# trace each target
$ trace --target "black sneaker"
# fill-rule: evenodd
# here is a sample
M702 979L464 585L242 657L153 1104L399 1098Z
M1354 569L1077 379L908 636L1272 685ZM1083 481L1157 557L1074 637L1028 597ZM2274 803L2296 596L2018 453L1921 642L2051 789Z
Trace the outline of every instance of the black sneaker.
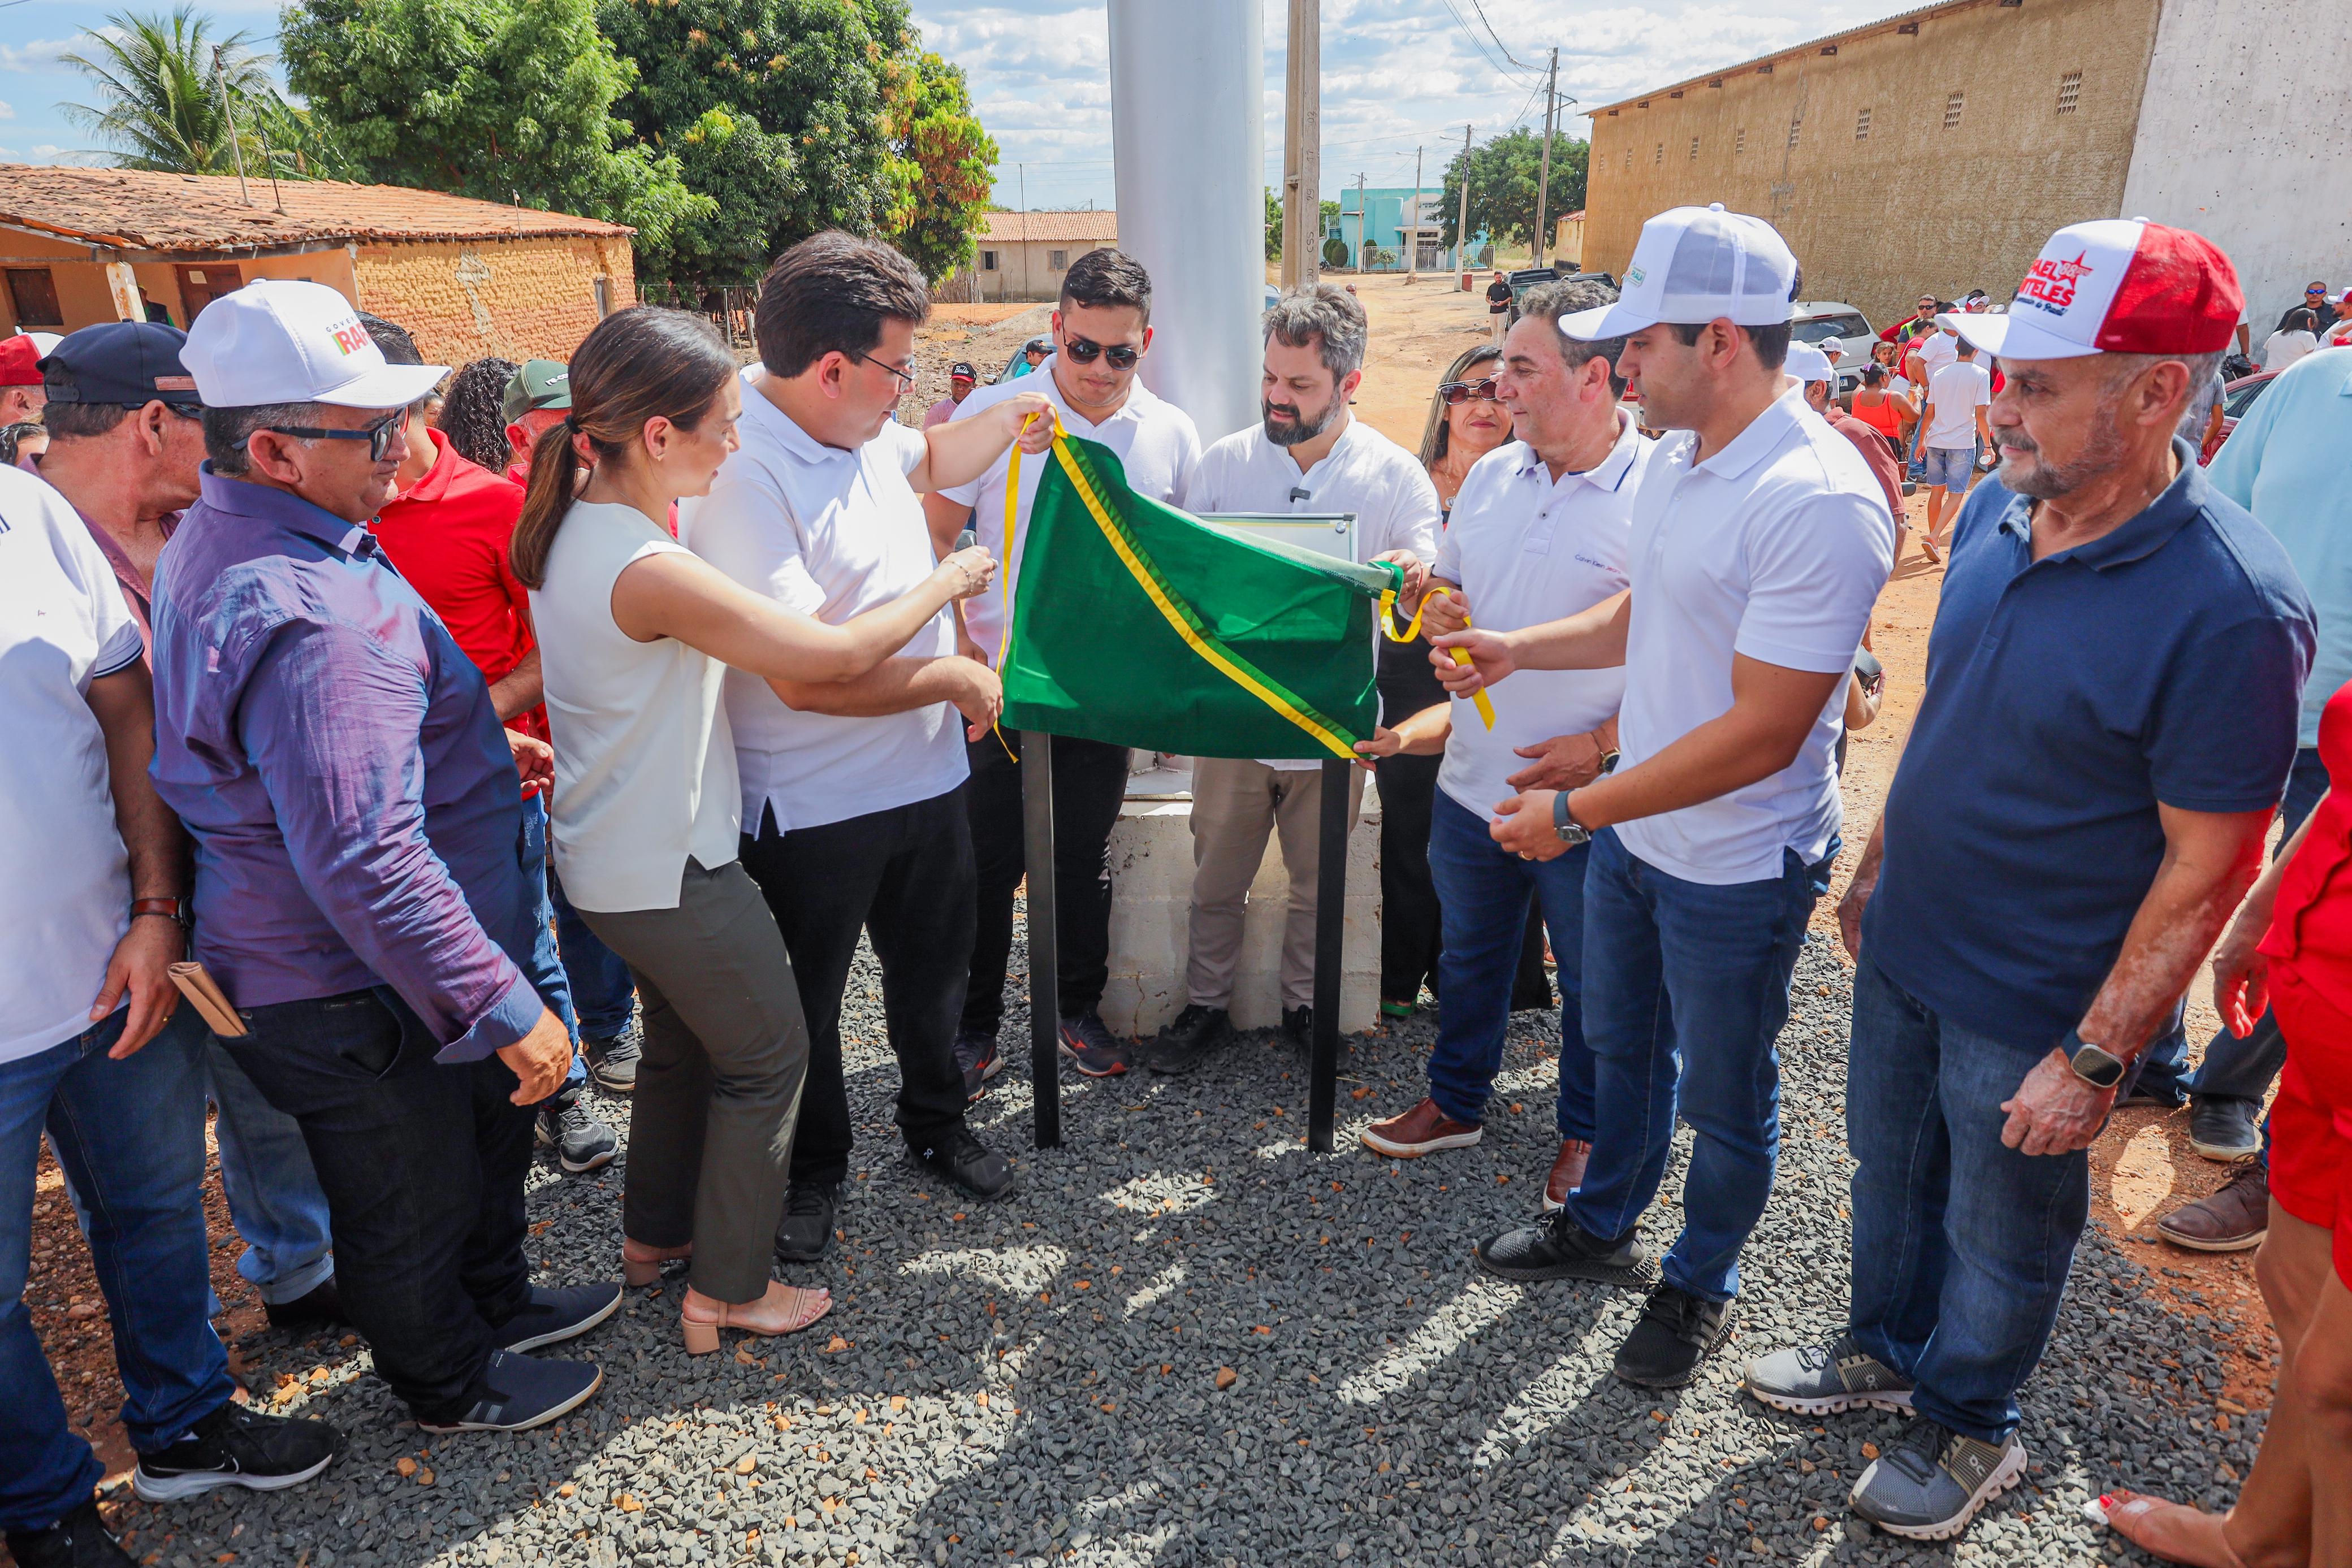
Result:
M788 1189L786 1208L775 1235L775 1257L782 1262L813 1262L821 1258L834 1241L835 1212L840 1189L836 1185L793 1182Z
M578 1336L609 1319L622 1303L623 1288L615 1281L590 1285L557 1288L532 1286L529 1302L505 1323L493 1330L493 1343L499 1348L522 1353Z
M1290 1044L1302 1050L1310 1048L1314 1031L1314 1013L1310 1004L1282 1009L1280 1028L1282 1035Z
M1005 1157L989 1149L961 1123L933 1141L908 1145L914 1163L936 1173L976 1198L986 1201L1000 1197L1011 1189L1014 1177Z
M19 1568L134 1568L134 1559L126 1552L105 1528L94 1499L80 1503L54 1524L40 1530L5 1531L5 1543Z
M290 1332L346 1322L335 1278L331 1274L312 1290L290 1302L264 1302L265 1312L271 1327Z
M628 1096L635 1089L642 1046L635 1032L627 1031L611 1038L583 1037L583 1047L590 1076L607 1092Z
M323 1421L268 1416L231 1399L196 1423L185 1436L161 1450L139 1455L134 1473L134 1492L148 1502L174 1500L230 1485L258 1490L283 1490L311 1479L329 1467L342 1449L341 1434Z
M2206 1159L2227 1164L2255 1158L2263 1149L2261 1126L2263 1107L2260 1101L2212 1096L2196 1096L2191 1099L2188 1130L2192 1151Z
M1887 1532L1912 1540L1942 1541L1960 1535L1979 1510L2022 1477L2029 1457L2015 1434L1997 1447L1962 1435L1922 1416L1863 1472L1850 1497L1851 1505L1859 1515Z
M1193 1071L1215 1051L1231 1042L1236 1036L1226 1009L1192 1004L1186 1006L1156 1040L1148 1062L1152 1072L1162 1074L1182 1074Z
M494 1349L481 1376L486 1391L463 1416L453 1419L418 1420L423 1430L443 1433L464 1431L520 1431L557 1419L587 1401L602 1386L602 1370L593 1363L539 1359L519 1352Z
M1636 1323L1616 1354L1612 1371L1622 1381L1647 1388L1678 1388L1692 1381L1700 1362L1729 1337L1733 1317L1732 1303L1713 1301L1663 1282L1653 1289Z
M1091 1009L1074 1019L1062 1019L1059 1028L1060 1049L1082 1075L1097 1078L1124 1074L1130 1069L1129 1049L1112 1035L1097 1010Z
M561 1092L538 1107L535 1134L539 1145L555 1150L562 1168L568 1174L581 1175L610 1164L617 1153L617 1136L585 1105L584 1097L575 1089Z
M1636 1288L1652 1283L1654 1270L1634 1231L1614 1240L1595 1237L1571 1219L1565 1208L1547 1212L1532 1224L1482 1239L1474 1250L1480 1266L1504 1278L1527 1281L1571 1279Z
M984 1094L986 1082L1002 1071L1003 1063L994 1032L959 1030L953 1043L954 1059L961 1074L968 1103L978 1101Z

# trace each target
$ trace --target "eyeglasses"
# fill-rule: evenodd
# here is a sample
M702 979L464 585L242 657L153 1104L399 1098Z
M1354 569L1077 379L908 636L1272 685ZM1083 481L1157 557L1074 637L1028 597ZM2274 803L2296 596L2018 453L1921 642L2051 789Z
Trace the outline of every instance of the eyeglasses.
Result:
M406 422L409 411L402 409L372 425L358 430L286 426L263 427L272 433L300 439L363 440L369 442L369 460L375 463L382 460L394 434Z
M1083 337L1071 336L1065 340L1061 349L1079 364L1092 364L1098 357L1106 359L1114 369L1124 370L1132 368L1139 361L1142 350L1131 345L1103 346Z
M1442 384L1438 390L1445 403L1450 406L1457 406L1468 401L1496 401L1497 397L1496 378L1489 377L1475 382L1452 382Z
M862 351L856 356L860 360L877 368L883 370L905 389L911 390L916 382L916 373L911 365L901 367L879 361Z

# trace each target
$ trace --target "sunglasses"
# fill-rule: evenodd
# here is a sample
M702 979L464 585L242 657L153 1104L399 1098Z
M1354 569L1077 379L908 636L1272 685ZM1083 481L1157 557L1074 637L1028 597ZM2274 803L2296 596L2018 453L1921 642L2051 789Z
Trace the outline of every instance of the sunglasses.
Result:
M1083 337L1071 336L1062 344L1062 350L1079 364L1091 364L1099 357L1105 359L1114 369L1124 370L1132 368L1139 360L1141 349L1128 345L1105 347Z
M382 460L395 433L406 423L408 413L404 408L371 425L358 430L298 426L264 426L272 433L290 437L315 440L363 440L369 442L369 460L375 463Z
M1452 382L1442 384L1438 390L1445 403L1450 406L1457 406L1468 401L1496 401L1496 379L1490 377L1475 382Z

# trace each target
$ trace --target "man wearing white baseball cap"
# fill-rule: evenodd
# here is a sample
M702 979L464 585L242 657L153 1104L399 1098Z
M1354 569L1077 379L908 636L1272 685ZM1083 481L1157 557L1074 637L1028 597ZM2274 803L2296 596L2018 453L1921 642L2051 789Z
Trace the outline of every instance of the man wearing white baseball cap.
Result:
M1813 902L1825 888L1842 818L1832 758L1844 716L1844 686L1893 554L1893 526L1879 486L1853 446L1812 412L1785 366L1801 270L1769 224L1717 207L1673 209L1645 224L1618 303L1561 319L1560 330L1579 340L1623 335L1622 374L1642 393L1645 421L1664 430L1632 507L1627 591L1572 618L1510 632L1468 631L1435 640L1470 653L1472 666L1436 665L1458 695L1518 670L1626 666L1618 769L1578 790L1523 792L1492 830L1503 847L1542 860L1588 840L1583 1021L1597 1064L1597 1137L1580 1189L1536 1225L1483 1241L1479 1261L1507 1278L1645 1282L1654 1277L1635 1231L1664 1176L1677 1112L1697 1133L1684 1194L1685 1222L1641 1318L1616 1356L1616 1375L1645 1387L1681 1386L1728 1333L1739 1250L1769 1199L1779 1145L1776 1038L1788 1012L1788 987Z
M2002 464L1961 507L1931 638L1927 685L1887 802L1838 912L1856 967L1846 1103L1848 1145L1855 1159L1849 1326L1831 1343L1786 1348L1750 1364L1745 1386L1766 1405L1813 1416L1868 1406L1913 1414L1913 1426L1858 1479L1852 1506L1882 1529L1913 1539L1950 1539L2027 1468L2017 1392L2047 1345L2089 1204L2086 1147L2174 1018L2191 977L2250 883L2296 750L2301 685L2315 645L2315 620L2285 550L2252 516L2212 486L2177 425L2231 339L2241 298L2229 259L2200 235L2135 219L2071 225L2044 244L2008 314L1958 317L1959 333L2000 360L2005 382L1989 413Z
M545 780L552 759L542 742L507 739L480 673L412 587L388 567L367 524L393 490L409 405L437 382L446 367L390 365L346 299L325 286L265 279L207 306L180 352L205 404L203 491L160 556L152 601L157 789L196 843L194 953L243 1027L222 1042L266 1099L299 1123L331 1212L342 1305L373 1346L376 1370L428 1430L517 1429L556 1417L593 1396L602 1374L590 1363L535 1360L523 1352L583 1333L618 1307L619 1284L534 1288L522 1246L534 1104L561 1085L571 1057L567 1031L529 981L532 905L521 875L520 767Z

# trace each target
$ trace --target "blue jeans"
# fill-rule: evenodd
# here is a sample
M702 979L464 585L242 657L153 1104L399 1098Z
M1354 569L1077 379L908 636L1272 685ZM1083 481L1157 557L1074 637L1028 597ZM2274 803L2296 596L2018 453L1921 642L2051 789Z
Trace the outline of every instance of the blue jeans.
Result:
M1838 848L1834 838L1822 862L1810 866L1788 850L1779 877L1723 886L1677 879L1633 857L1612 830L1594 835L1587 874L1582 977L1584 1031L1596 1062L1597 1140L1580 1190L1568 1201L1569 1217L1591 1234L1613 1239L1630 1233L1654 1197L1667 1163L1677 1112L1697 1134L1683 1192L1685 1227L1664 1261L1664 1281L1694 1294L1722 1301L1738 1292L1738 1254L1769 1198L1779 1145L1777 1037L1788 1016L1790 982L1810 915Z
M2020 1423L2016 1391L2039 1362L2054 1323L2089 1203L2087 1152L2032 1156L2003 1146L2001 1108L2051 1044L2018 1045L1973 1033L1935 1014L1885 977L1864 951L1856 973L1846 1102L1847 1142L1853 1156L1852 1330L1862 1347L1914 1381L1917 1413L1985 1443L2002 1443Z
M1496 844L1484 820L1439 789L1434 801L1429 846L1429 864L1442 913L1443 946L1438 966L1440 1005L1436 1039L1428 1068L1431 1097L1449 1119L1479 1124L1500 1061L1531 896L1539 900L1559 968L1560 1041L1557 1126L1561 1139L1592 1140L1594 1134L1594 1061L1584 1037L1580 978L1583 945L1584 879L1591 846L1580 846L1546 862L1524 861Z
M1930 486L1940 486L1956 495L1965 495L1973 478L1978 450L1973 443L1967 448L1927 447L1923 452L1925 480Z
M544 791L523 797L519 859L525 889L538 888L532 914L532 947L526 973L546 1005L563 1022L574 1048L565 1084L543 1103L553 1103L584 1085L587 1074L584 1059L580 1050L581 1030L573 1008L566 970L558 952L554 911L550 894L547 840L549 821Z
M546 869L546 885L557 928L562 965L567 980L570 1002L576 1010L579 1033L592 1040L612 1040L625 1032L635 1008L635 982L626 964L591 930L567 900L551 862Z
M236 1268L267 1303L283 1304L298 1301L334 1275L329 1209L298 1123L269 1104L218 1041L206 1034L204 1053L208 1092L218 1113L215 1127L224 1186L233 1224L247 1245Z
M224 1349L206 1317L210 1289L202 1184L205 1166L204 1030L194 1009L183 1003L160 1034L126 1061L107 1058L127 1019L127 1009L48 1051L0 1064L0 1530L43 1530L89 1498L103 1472L87 1442L68 1430L63 1402L24 1302L38 1151L44 1128L79 1201L112 1331L115 1354L126 1396L121 1416L133 1448L149 1452L167 1446L229 1398L233 1389Z

